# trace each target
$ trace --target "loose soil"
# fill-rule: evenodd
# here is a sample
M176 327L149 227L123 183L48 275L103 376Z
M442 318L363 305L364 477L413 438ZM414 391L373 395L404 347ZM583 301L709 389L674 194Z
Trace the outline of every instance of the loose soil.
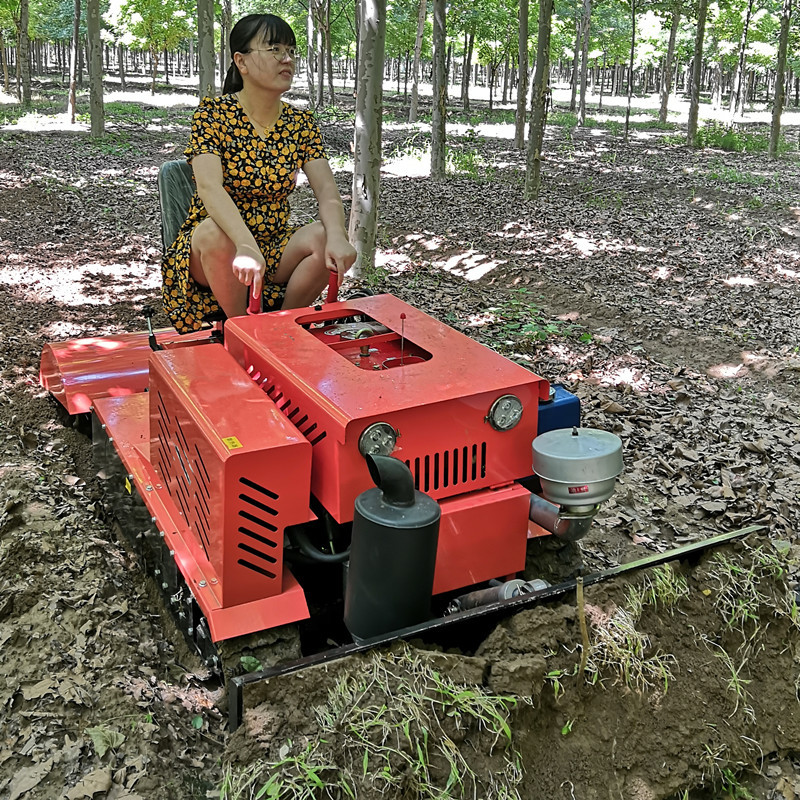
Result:
M529 574L554 580L587 573L749 525L762 526L742 543L663 569L587 587L583 604L574 596L524 611L499 625L474 652L433 652L420 642L267 683L234 736L228 731L224 690L187 650L104 510L88 437L60 422L57 407L38 386L38 357L45 342L143 329L142 306L159 306L157 168L179 154L188 134L189 103L111 120L108 139L93 143L84 130L0 130L0 338L0 414L0 798L215 798L225 768L281 761L284 780L304 753L330 787L347 781L355 798L453 796L546 798L800 798L800 632L795 608L800 520L800 337L799 161L793 152L781 160L667 144L660 130L636 130L627 143L608 130L549 128L540 201L522 200L524 159L495 125L452 139L455 150L470 155L470 171L437 184L413 175L414 163L393 162L382 186L379 267L367 283L410 302L579 395L585 425L617 432L624 444L625 473L588 534L578 545L538 544L529 558ZM486 720L442 696L439 678L493 708L507 726L498 737ZM386 153L412 152L424 135L398 127L386 131ZM323 127L332 155L347 155L352 128L340 120ZM463 787L447 782L448 754L459 753ZM354 710L374 726L364 740L353 742ZM300 217L314 212L307 187L298 189L295 210ZM429 767L429 794L420 779L419 760ZM336 174L345 197L349 192L348 175ZM425 702L403 704L404 692Z

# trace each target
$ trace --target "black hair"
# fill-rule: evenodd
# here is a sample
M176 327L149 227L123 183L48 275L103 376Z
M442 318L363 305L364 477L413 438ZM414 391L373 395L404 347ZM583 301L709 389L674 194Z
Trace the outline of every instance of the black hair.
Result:
M229 42L232 61L226 75L223 87L223 94L231 93L240 91L243 87L242 77L233 59L233 53L250 53L253 41L260 40L270 44L279 44L293 47L297 46L294 32L289 24L281 18L272 14L250 14L239 20L231 31Z

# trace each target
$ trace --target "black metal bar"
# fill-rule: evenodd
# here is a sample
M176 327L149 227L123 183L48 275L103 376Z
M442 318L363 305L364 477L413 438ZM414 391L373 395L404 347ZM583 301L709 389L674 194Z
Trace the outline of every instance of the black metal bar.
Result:
M416 637L443 629L448 629L493 616L506 617L536 603L562 595L574 590L578 584L575 578L562 583L532 592L431 620L421 624L388 633L363 642L345 645L299 659L290 663L232 678L229 682L229 727L232 732L241 724L243 713L243 693L246 686L311 667L321 665L390 644L398 640ZM753 525L744 528L687 544L667 551L593 573L583 577L583 586L588 586L622 575L688 557L744 537L757 531L764 530L765 526Z

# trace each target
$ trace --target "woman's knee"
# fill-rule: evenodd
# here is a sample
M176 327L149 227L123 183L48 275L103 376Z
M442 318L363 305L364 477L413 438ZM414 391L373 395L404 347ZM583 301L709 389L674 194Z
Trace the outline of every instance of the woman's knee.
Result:
M199 223L193 232L191 246L193 251L197 251L198 256L204 260L209 257L214 259L233 257L235 249L230 239L212 219L206 218Z

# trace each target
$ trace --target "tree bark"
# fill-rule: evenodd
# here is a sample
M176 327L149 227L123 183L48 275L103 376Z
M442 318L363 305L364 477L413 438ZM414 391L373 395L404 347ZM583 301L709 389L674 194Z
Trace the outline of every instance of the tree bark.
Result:
M539 8L537 53L533 83L531 117L526 162L526 175L524 193L526 199L538 199L541 181L541 157L546 122L549 91L549 60L551 25L554 0L540 0Z
M117 51L118 71L120 82L121 91L126 91L126 78L124 56L124 49L122 44L117 44Z
M584 127L586 118L586 99L588 64L589 41L591 18L592 4L592 0L583 0L583 12L581 22L581 40L582 44L581 53L580 80L579 107L579 124Z
M698 126L703 50L704 37L708 5L708 0L699 0L696 36L692 67L690 105L687 129L687 144L692 147L696 146L696 138Z
M631 6L631 36L628 73L627 98L626 109L624 132L624 140L627 144L629 137L630 114L631 110L634 78L634 66L636 35L636 0L630 0Z
M315 40L315 29L314 8L315 0L308 0L308 9L306 21L307 46L306 71L308 95L310 105L313 109L317 100L315 85L315 70L316 56L314 44ZM357 52L357 61L359 61ZM356 6L358 10L358 2Z
M443 180L446 172L446 127L447 81L445 61L446 57L446 41L445 0L433 0L433 105L432 126L431 179L436 180Z
M528 81L528 40L529 18L529 0L519 0L519 51L518 55L519 65L519 79L517 89L517 100L515 122L514 147L519 150L525 149L525 129L527 105Z
M101 138L104 133L103 69L102 58L102 44L100 36L101 21L100 16L100 0L87 0L87 35L89 51L88 69L89 73L90 127L92 138Z
M351 210L349 224L349 237L358 254L354 272L355 277L360 277L374 269L380 183L383 69L386 25L386 0L359 0L360 8L358 82L354 144L354 160Z
M666 124L668 113L668 107L669 99L672 89L672 66L673 62L678 29L680 21L681 13L680 7L676 5L673 9L672 14L670 34L660 82L660 100L659 121Z
M777 158L781 127L781 116L785 100L786 66L790 25L792 13L792 0L784 0L781 18L778 49L775 85L769 145L769 156L773 159Z
M71 124L75 124L76 114L76 101L77 73L79 58L80 13L80 0L74 0L73 38L70 53L70 68L68 102L68 112Z
M743 110L744 106L744 94L742 90L746 59L746 50L749 31L749 25L752 13L753 5L753 0L749 0L745 16L740 44L736 70L730 98L730 122L732 123L738 110Z
M570 85L571 87L570 103L569 112L575 112L576 108L576 103L578 79L579 61L581 46L581 36L582 28L580 19L576 15L575 24L575 31L576 29L573 61L572 65Z
M214 5L213 0L197 0L198 28L199 95L201 99L205 97L215 97L217 93L216 84L216 59L214 37Z
M26 108L31 107L31 91L30 62L29 55L30 45L28 29L29 25L29 0L20 0L19 5L19 17L20 21L19 36L19 45L18 58L21 87L22 104Z
M5 42L1 30L0 33L0 63L2 66L4 91L7 95L10 90L9 77L8 62L6 57Z
M413 78L409 114L409 123L416 123L418 114L420 67L421 54L424 31L427 14L427 0L419 0L416 36L414 49L413 68Z
M472 59L474 44L474 33L465 34L465 52L461 91L462 97L462 104L464 111L470 111L469 90L472 68Z

